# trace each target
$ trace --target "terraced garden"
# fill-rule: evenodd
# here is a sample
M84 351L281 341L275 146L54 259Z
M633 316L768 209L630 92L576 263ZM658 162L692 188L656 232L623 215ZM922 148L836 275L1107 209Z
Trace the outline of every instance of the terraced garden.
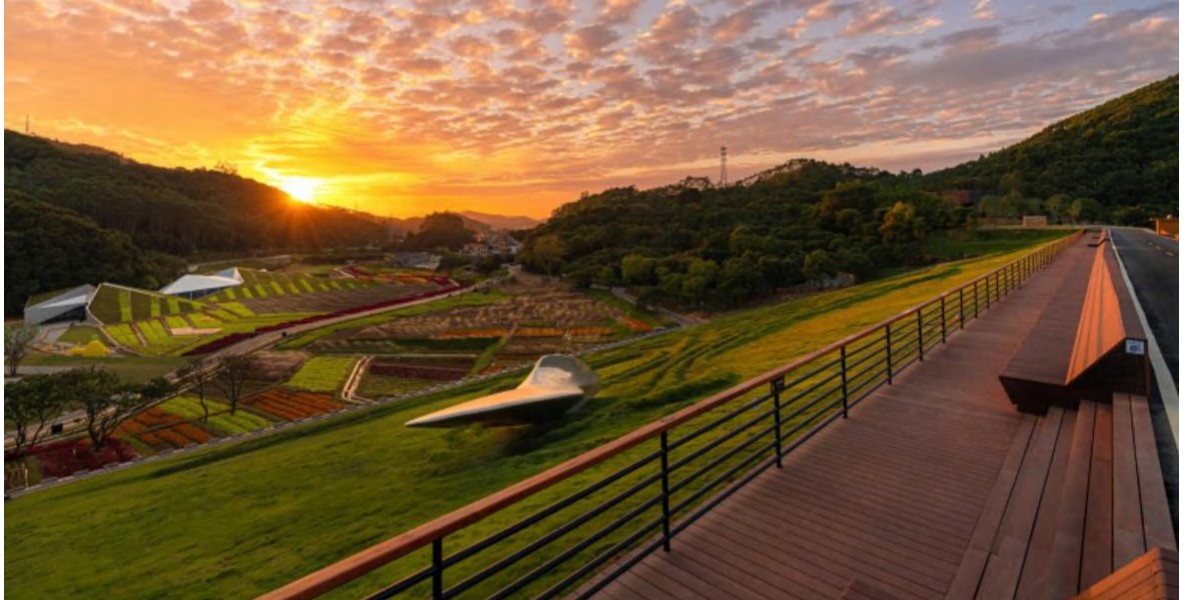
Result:
M175 595L254 596L565 460L705 396L877 322L997 266L1013 257L994 256L922 269L886 279L717 318L708 323L584 356L605 383L601 391L572 421L557 428L522 430L502 429L406 430L402 423L424 413L514 385L522 375L472 383L450 391L366 409L264 438L113 473L14 500L6 505L6 585L33 597L63 597L83 594L140 597ZM572 491L554 488L449 540L451 552ZM361 596L427 562L427 552L347 587L345 596ZM165 510L175 516L171 536L159 536L160 523L144 516ZM458 568L468 573L496 559L499 547L472 558ZM571 489L596 481L619 464L574 478ZM527 541L557 525L548 523L513 541ZM130 550L117 555L104 551L118 542ZM579 539L595 530L581 527L569 539ZM86 523L74 518L85 511L91 516ZM105 536L86 535L99 529Z

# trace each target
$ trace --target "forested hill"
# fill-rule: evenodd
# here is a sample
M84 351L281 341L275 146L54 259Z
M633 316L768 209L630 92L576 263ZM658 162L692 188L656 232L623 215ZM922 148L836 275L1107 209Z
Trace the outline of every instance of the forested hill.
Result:
M1146 225L1149 217L1178 211L1178 76L1155 83L1051 126L1027 140L974 161L935 173L890 174L878 170L799 159L763 172L728 187L715 187L706 179L688 178L675 185L652 189L615 188L560 207L549 221L531 230L519 259L528 269L566 276L582 287L594 283L630 286L644 301L687 307L724 308L842 271L863 275L876 268L919 263L930 260L922 242L928 233L973 222L977 218L1047 214L1053 222L1111 222ZM947 189L965 193L934 195ZM979 200L960 207L959 199Z
M581 287L594 283L629 286L646 302L713 309L737 306L775 290L823 279L840 271L863 275L875 268L924 262L921 240L927 232L957 225L967 217L956 205L914 188L912 176L898 176L877 170L798 159L734 186L715 187L706 179L689 178L677 184L653 189L615 188L557 208L550 220L531 231L518 258L525 267L542 273L563 274Z
M277 188L230 173L204 169L163 168L138 163L99 149L56 142L5 130L5 192L18 191L33 200L49 203L90 218L102 227L126 233L137 247L182 256L206 252L246 251L265 248L310 249L341 245L359 245L387 240L386 226L373 216L337 208L311 206L292 201Z
M1085 200L1076 207L1093 212L1092 219L1144 225L1147 217L1178 214L1178 145L1179 81L1178 74L1143 87L1101 105L1051 125L1027 140L958 166L925 175L921 186L931 190L960 189L993 196L993 202L982 207L987 212L1044 212L1054 217L1077 200ZM1096 201L1090 208L1088 198Z

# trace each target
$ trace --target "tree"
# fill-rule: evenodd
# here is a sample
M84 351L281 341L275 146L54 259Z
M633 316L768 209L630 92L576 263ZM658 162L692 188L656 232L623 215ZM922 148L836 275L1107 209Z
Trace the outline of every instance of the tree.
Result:
M20 363L27 354L39 330L39 325L28 323L22 323L4 327L4 342L5 364L8 368L8 376L15 376Z
M209 407L206 401L206 383L210 373L206 373L207 365L205 360L199 360L185 366L177 371L177 376L181 384L191 388L196 394L202 407L203 413L202 422L207 422L210 415Z
M237 407L246 386L255 373L255 365L250 356L238 354L226 354L220 358L214 379L214 383L218 389L222 391L230 404L231 414L236 414Z
M77 401L83 404L87 429L93 452L105 447L109 438L122 422L153 404L171 395L175 388L170 382L160 377L140 385L121 383L117 376L101 367L74 369L60 376L65 393L69 393Z
M562 263L566 252L566 247L558 235L552 234L545 236L538 237L530 250L530 257L533 265L539 272L553 276Z
M1046 199L1044 204L1044 208L1051 223L1059 223L1065 214L1070 203L1070 198L1065 194L1055 194Z
M47 434L49 423L60 415L69 397L64 391L64 387L57 384L55 375L43 374L35 374L24 378L14 383L5 385L4 412L6 421L10 422L13 428L15 452L19 455L27 448L36 444Z

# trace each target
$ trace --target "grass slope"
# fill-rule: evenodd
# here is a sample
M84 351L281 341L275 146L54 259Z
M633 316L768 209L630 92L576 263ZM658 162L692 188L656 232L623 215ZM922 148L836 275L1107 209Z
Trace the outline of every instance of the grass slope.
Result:
M879 321L1014 258L1011 254L938 266L850 288L729 315L713 321L586 357L604 382L604 388L578 417L561 428L542 431L486 430L407 430L402 423L420 414L515 384L520 376L485 382L405 403L382 406L266 438L122 471L14 500L6 505L6 590L28 597L101 596L152 598L168 596L245 597L261 593L545 469L714 392ZM480 525L492 530L604 474L599 471L584 474ZM417 552L403 563L349 586L334 597L360 597L427 561L428 552ZM450 576L456 579L497 558L492 550L470 560ZM462 536L455 536L448 551L462 547ZM546 532L536 527L522 538Z

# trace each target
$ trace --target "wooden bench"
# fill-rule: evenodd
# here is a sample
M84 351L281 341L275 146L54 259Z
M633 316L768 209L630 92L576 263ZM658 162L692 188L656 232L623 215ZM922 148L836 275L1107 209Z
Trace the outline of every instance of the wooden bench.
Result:
M1089 268L1077 268L1062 279L1030 333L999 377L1010 400L1023 412L1044 415L1050 406L1076 408L1082 398L1106 403L1114 390L1143 394L1148 393L1149 371L1146 336L1135 308L1131 290L1127 288L1111 244L1100 244L1093 253ZM1076 247L1075 252L1090 252Z
M1096 586L1115 572L1155 547L1174 552L1177 548L1146 398L1117 392L1109 404L1083 402L1077 411L1051 407L1046 417L1025 416L969 543L947 597L960 600L999 598L1065 600Z
M1075 596L1072 600L1122 600L1134 598L1141 600L1178 600L1178 555L1176 551L1160 548L1154 548L1139 558Z

